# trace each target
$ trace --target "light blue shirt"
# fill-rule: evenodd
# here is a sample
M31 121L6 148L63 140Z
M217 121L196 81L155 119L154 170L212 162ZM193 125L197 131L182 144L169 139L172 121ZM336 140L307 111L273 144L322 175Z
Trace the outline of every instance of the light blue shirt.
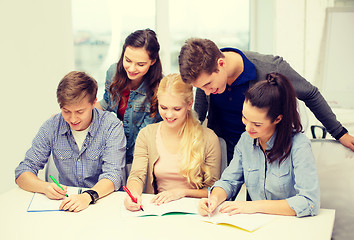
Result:
M311 215L312 216L318 213L320 206L320 195L319 184L315 159L313 155L310 141L304 134L298 133L293 136L293 141L290 155L279 165L278 161L271 163L265 160L265 155L259 145L257 140L251 138L246 131L244 132L235 148L234 155L230 164L224 171L219 181L214 184L214 187L221 187L226 191L228 200L239 193L241 186L245 183L248 192L252 200L277 200L286 199L289 205L296 213L298 217ZM275 133L267 143L267 150L270 150L273 146L276 134Z
M112 181L116 190L120 189L122 182L122 175L125 164L125 154L126 140L121 121L109 112L104 112L94 108L92 122L89 130L83 143L81 150L77 146L69 125L65 121L61 113L57 114L45 122L41 127L34 139L31 147L26 153L25 158L15 170L15 176L16 178L25 172L33 172L36 176L40 169L43 169L51 153L54 161L59 173L59 182L63 185L89 188L93 187L98 181L105 178Z
M162 120L158 113L155 120L155 117L150 117L150 102L147 98L147 94L146 92L148 88L146 81L143 81L141 85L135 90L131 90L128 101L123 120L123 126L127 141L126 150L126 163L132 163L133 158L133 154L135 143L136 138L140 130L147 125ZM117 102L112 99L112 95L109 90L109 88L114 79L116 72L117 64L112 64L106 73L105 92L103 98L100 102L101 107L105 110L113 112L117 114L118 107L119 105L119 101Z

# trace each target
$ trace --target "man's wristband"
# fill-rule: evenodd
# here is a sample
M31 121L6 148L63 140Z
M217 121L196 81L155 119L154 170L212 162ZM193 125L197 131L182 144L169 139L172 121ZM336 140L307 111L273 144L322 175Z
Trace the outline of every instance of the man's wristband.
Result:
M96 203L99 198L98 193L96 191L92 190L87 190L82 193L88 193L90 196L92 200L90 203L91 204L92 204Z

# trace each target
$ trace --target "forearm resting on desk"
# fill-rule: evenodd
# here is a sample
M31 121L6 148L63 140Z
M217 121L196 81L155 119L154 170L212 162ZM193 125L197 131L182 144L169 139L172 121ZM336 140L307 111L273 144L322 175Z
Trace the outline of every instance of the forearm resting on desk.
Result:
M31 172L24 172L16 179L16 183L17 183L19 187L27 191L45 194L48 198L53 199L61 199L65 197L67 187L63 185L62 184L63 190L54 183L50 183L42 180L37 177L36 175Z
M64 199L60 206L60 209L74 212L78 212L83 210L87 208L90 204L91 200L91 195L88 193L84 192L84 193L76 195L76 194L72 195L67 198ZM100 199L101 198L113 192L114 190L114 185L112 181L108 179L101 179L98 183L94 185L91 189L97 192L97 193Z
M114 185L112 181L108 179L104 178L102 179L94 185L91 189L97 192L99 197L100 198L101 198L113 192L114 190Z
M208 190L205 188L201 189L174 189L158 193L157 195L152 198L152 202L158 205L159 205L170 202L171 201L177 200L184 197L200 198L207 197L208 195Z
M281 215L294 216L296 215L296 212L292 209L290 207L286 200L258 200L254 201L233 201L227 202L220 208L220 212L227 213L231 215L241 213L261 213Z

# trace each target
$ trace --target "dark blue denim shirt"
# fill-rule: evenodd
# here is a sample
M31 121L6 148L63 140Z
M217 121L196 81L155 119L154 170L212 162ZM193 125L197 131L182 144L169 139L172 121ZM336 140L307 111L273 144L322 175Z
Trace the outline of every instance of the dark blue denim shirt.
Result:
M147 96L147 87L145 82L141 82L143 83L135 90L131 90L129 95L128 104L124 115L123 122L124 131L126 136L127 141L126 150L126 164L132 163L133 159L133 155L135 143L136 138L140 130L147 125L161 120L160 116L157 113L156 120L155 117L150 117L150 101L146 100ZM119 107L119 100L118 103L112 99L112 95L109 91L109 88L114 79L116 71L117 63L110 66L106 73L105 91L103 98L100 102L101 107L105 110L113 112L117 115L118 105Z

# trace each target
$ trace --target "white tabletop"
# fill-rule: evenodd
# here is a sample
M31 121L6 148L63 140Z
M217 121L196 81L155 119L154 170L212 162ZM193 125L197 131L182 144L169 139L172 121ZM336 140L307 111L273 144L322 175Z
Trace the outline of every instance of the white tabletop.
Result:
M34 193L26 192L18 187L0 195L0 239L47 239L51 240L58 239L145 239L166 239L170 240L177 239L218 239L222 240L235 239L282 239L322 240L331 238L335 215L335 211L330 209L321 209L317 216L300 218L280 216L261 228L251 233L231 227L215 225L184 216L140 217L125 217L121 215L122 202L126 194L122 192L116 192L100 200L94 205L79 213L63 212L27 212L27 208Z

